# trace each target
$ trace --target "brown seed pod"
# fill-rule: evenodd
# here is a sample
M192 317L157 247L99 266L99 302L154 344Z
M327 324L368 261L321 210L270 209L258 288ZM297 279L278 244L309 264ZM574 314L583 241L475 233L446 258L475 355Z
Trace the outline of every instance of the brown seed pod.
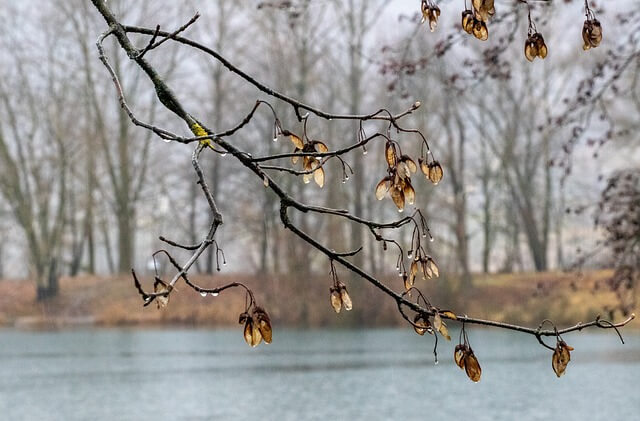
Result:
M470 380L474 382L479 382L481 377L481 368L477 359L474 354L472 349L469 346L465 353L464 360L464 365L465 371Z
M569 346L562 340L558 340L557 344L552 357L552 367L558 378L563 375L570 360L570 352L574 349Z
M536 46L538 51L538 55L541 59L545 59L547 55L548 51L548 49L545 43L544 39L540 33L536 33L538 34L535 34L536 40L535 38Z
M488 29L486 25L486 23L481 20L477 19L474 19L472 32L474 36L478 39L482 41L486 41L487 40L489 35L488 33Z
M433 184L436 185L442 180L443 176L443 171L442 167L438 161L435 161L430 164L429 165L429 173L428 177Z
M352 301L345 285L341 284L339 290L340 288L340 295L343 307L346 311L351 311L352 309Z
M593 19L587 19L583 25L582 34L583 40L584 42L583 49L586 50L597 47L600 43L602 39L602 28L600 22L595 18Z
M336 313L340 313L342 306L342 300L341 295L337 288L332 287L331 289L330 287L330 299L331 305L334 310Z
M261 307L255 307L253 312L253 316L254 322L260 333L266 344L270 344L272 341L272 328L270 318L265 310Z
M473 26L474 22L473 13L471 10L467 9L462 12L462 16L461 23L462 29L468 33L468 34L472 34L473 32Z
M325 179L325 173L323 168L321 167L320 167L314 171L313 174L314 180L321 189L324 185Z
M466 345L460 344L455 347L454 354L454 359L456 364L459 368L464 369L465 365L464 356L465 358L465 353L467 348Z
M403 189L399 189L396 185L390 189L390 194L392 199L400 212L404 210L405 203L405 199Z
M524 53L525 51L525 56L531 63L536 57L540 57L542 59L546 58L548 51L548 49L545 43L544 39L540 33L535 32L526 39Z
M431 329L431 325L429 322L428 318L423 317L421 314L416 314L414 317L414 330L417 334L422 336L426 333L432 334L433 330Z
M525 43L524 51L526 59L531 62L537 57L538 53L537 46L535 42L536 41L533 41L531 37L528 37Z

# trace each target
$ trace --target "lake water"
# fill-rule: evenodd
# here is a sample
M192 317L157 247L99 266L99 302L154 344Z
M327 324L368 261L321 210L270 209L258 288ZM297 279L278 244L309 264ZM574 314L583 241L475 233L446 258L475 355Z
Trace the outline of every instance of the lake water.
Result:
M622 346L613 332L583 332L564 337L576 349L564 377L557 379L551 368L551 352L540 347L534 338L523 334L473 329L470 333L471 343L483 369L481 382L474 385L452 361L454 343L440 342L440 364L434 365L432 352L433 338L419 337L409 330L353 330L275 331L273 344L252 349L244 343L240 327L232 331L188 330L95 330L52 332L25 332L0 329L0 420L396 420L619 420L640 420L640 398L637 393L640 376L640 334L625 334L626 344Z

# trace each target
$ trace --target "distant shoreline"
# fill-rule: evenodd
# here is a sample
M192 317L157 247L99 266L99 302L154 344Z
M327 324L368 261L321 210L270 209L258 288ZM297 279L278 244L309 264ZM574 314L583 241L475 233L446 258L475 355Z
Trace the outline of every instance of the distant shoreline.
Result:
M179 286L166 309L158 310L154 306L144 307L128 276L108 277L82 276L60 279L60 296L45 302L35 302L35 286L33 282L8 280L0 281L0 327L24 330L52 330L91 327L120 327L235 328L244 304L244 295L232 292L219 297L201 297L193 291ZM478 317L511 322L536 327L543 318L550 318L561 326L591 320L599 314L605 319L616 303L615 295L602 286L609 275L610 271L593 271L578 275L559 272L480 275L474 277L474 290L457 293L455 280L419 281L425 283L422 287L443 308L466 313ZM325 279L311 279L304 282L305 297L294 297L292 292L302 287L297 280L257 278L253 276L227 275L223 277L193 277L204 285L216 285L241 278L256 286L257 298L270 314L275 325L294 328L335 327L403 327L407 324L398 314L395 304L376 290L354 280L350 284L350 292L354 301L354 310L336 315L330 307ZM638 323L631 323L629 328L639 329ZM623 318L618 312L614 318Z

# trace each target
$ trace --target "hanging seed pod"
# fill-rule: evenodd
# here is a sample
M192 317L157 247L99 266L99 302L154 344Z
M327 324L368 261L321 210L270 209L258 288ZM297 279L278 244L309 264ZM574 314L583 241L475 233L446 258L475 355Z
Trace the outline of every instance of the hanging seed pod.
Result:
M440 8L434 5L430 8L429 18L429 22L430 32L434 32L436 28L438 19L440 15Z
M270 319L268 315L265 310L261 307L255 307L253 313L253 317L256 326L265 342L265 343L270 344L272 341L272 328Z
M330 299L331 305L334 310L336 313L340 313L342 306L342 300L341 295L337 288L333 287L331 288L330 289Z
M301 138L296 135L292 134L290 135L290 139L294 146L299 150L303 150L304 146L304 143Z
M442 320L440 315L437 311L434 316L433 322L433 326L435 330L439 332L443 337L449 341L451 340L451 338L448 332L446 325Z
M329 150L326 144L320 141L315 140L311 142L311 144L317 153L327 153Z
M463 30L467 32L468 34L472 34L473 32L474 20L473 13L471 10L467 9L462 12L462 14L461 25Z
M428 318L424 317L420 314L416 314L414 317L414 330L417 334L423 336L426 332L431 334L434 332L431 328Z
M570 360L570 351L575 349L569 346L562 340L558 340L557 344L552 357L552 367L558 378L563 375Z
M432 257L428 257L426 263L427 270L429 271L432 277L439 277L439 269Z
M593 18L594 19L587 19L584 23L582 31L582 35L584 43L583 48L585 51L595 47L599 46L602 39L602 28L600 23L597 19Z
M456 365L460 368L464 370L465 365L464 356L465 358L466 349L467 349L466 345L460 344L455 347L454 354L454 358Z
M418 266L418 262L414 260L411 264L410 267L408 279L409 279L409 288L406 288L407 290L414 285L417 274L419 269Z
M340 295L343 307L346 311L351 311L352 309L352 301L348 293L346 286L342 283L340 286Z
M438 161L435 161L430 164L429 165L429 173L428 177L433 184L436 185L442 180L443 176L443 171L442 167Z
M325 176L324 168L320 167L314 171L313 174L314 180L319 187L321 188L324 186Z
M481 368L477 359L474 354L472 349L469 346L465 353L464 361L464 365L465 371L470 380L474 382L479 382L481 377Z
M538 53L537 45L535 41L532 37L528 37L525 43L524 53L527 60L531 62L537 57Z
M472 32L474 36L478 39L482 41L486 41L487 40L489 35L488 33L488 29L485 22L481 21L483 20L474 19L474 22Z
M538 53L538 57L542 58L540 59L545 59L547 55L548 51L548 49L542 36L540 33L533 35L537 38L535 40Z
M262 341L262 337L259 326L257 326L256 321L246 311L240 315L239 319L239 323L242 324L244 323L243 335L245 340L250 347L255 347Z
M385 146L385 158L389 167L395 167L396 163L397 156L396 155L395 148L392 142L387 142Z
M548 51L547 47L545 43L544 39L541 34L536 32L529 36L526 41L524 50L526 59L532 62L536 57L540 57L542 59L546 58Z
M389 176L385 177L380 181L376 187L375 195L376 195L377 200L382 200L386 195L388 193L391 186L391 179Z
M429 6L426 0L421 1L421 9L422 15L421 24L425 23L428 19L429 21L430 13Z
M405 184L403 189L403 193L406 201L409 205L413 205L415 202L415 191L410 182L410 179L406 179L408 180L405 180Z
M405 199L403 189L399 189L395 186L391 188L390 193L392 199L400 212L404 210L405 203Z

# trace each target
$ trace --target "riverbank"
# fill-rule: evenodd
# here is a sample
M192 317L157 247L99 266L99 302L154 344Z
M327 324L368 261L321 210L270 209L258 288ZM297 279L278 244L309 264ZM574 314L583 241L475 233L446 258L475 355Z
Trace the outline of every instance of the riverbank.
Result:
M35 286L32 282L10 280L0 281L0 326L28 329L45 329L75 326L179 325L194 326L231 326L237 324L238 316L243 310L245 297L240 291L230 291L218 297L202 297L191 289L179 285L166 309L158 310L154 305L143 307L140 297L136 292L130 277L83 277L61 279L59 296L45 302L35 302ZM598 314L609 318L609 310L616 305L615 295L607 290L604 282L610 273L606 271L596 271L578 275L558 272L486 275L475 276L473 289L462 291L454 280L423 281L419 286L440 307L482 318L534 326L547 317L562 325L591 320ZM329 304L328 281L324 279L308 279L304 281L260 278L249 276L228 275L214 277L194 277L194 281L207 287L240 280L255 289L257 301L266 308L275 325L317 327L324 326L345 327L358 325L377 326L396 326L405 323L399 315L395 303L373 288L355 280L347 284L355 306L353 311L335 315Z

